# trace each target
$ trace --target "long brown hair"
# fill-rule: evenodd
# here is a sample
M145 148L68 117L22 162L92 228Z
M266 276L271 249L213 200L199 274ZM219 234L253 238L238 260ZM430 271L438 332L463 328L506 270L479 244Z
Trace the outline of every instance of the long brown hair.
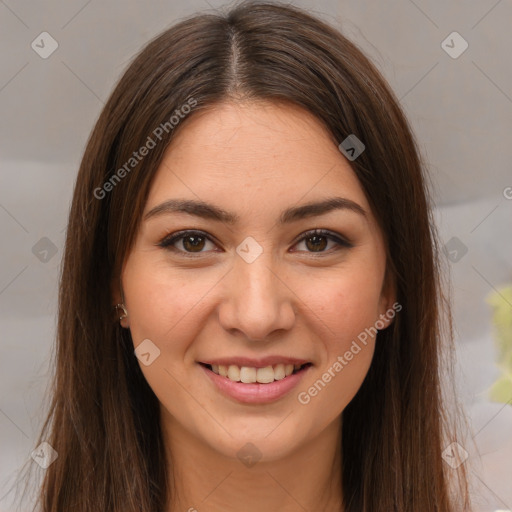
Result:
M200 14L179 22L151 41L133 60L110 96L90 137L79 169L69 218L60 287L55 377L50 410L39 440L46 441L58 452L58 458L45 472L39 502L43 512L155 512L164 510L172 493L171 465L165 462L158 401L143 376L133 352L129 330L121 329L112 310L112 291L136 235L149 188L167 145L195 113L223 101L258 100L291 102L314 114L328 129L336 146L352 133L365 143L366 149L352 164L386 239L388 271L396 286L396 300L404 307L389 328L379 332L373 361L361 389L343 412L341 485L347 511L441 512L470 509L464 465L453 471L442 459L442 449L453 440L442 396L441 343L452 344L451 319L442 288L438 243L431 212L429 188L414 137L394 94L369 59L337 30L300 9L279 4L244 2L225 14ZM156 145L134 164L132 154L147 143L150 136ZM180 117L178 124L169 123L172 115ZM183 116L186 104L194 107Z

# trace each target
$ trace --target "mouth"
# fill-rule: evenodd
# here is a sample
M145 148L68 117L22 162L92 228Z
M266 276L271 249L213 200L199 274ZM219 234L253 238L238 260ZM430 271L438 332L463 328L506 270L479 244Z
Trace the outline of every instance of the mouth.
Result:
M276 381L283 380L291 376L303 372L313 364L309 362L301 364L286 364L280 363L259 368L246 366L211 364L200 362L199 364L211 372L229 381L250 384L270 384Z
M285 358L274 356L258 360L246 358L212 360L208 362L198 362L198 366L202 367L202 371L216 390L237 403L253 405L262 405L272 403L278 400L283 399L291 393L314 367L313 363L293 358Z

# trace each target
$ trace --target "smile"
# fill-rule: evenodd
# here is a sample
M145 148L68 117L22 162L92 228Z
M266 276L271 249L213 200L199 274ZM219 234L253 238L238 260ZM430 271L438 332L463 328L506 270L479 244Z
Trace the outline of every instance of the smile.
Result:
M313 367L313 363L280 363L258 367L252 366L239 366L235 364L217 364L202 363L198 364L215 390L238 403L253 404L264 404L273 402L289 394Z
M234 382L267 384L284 379L289 376L297 373L306 367L311 365L311 363L299 364L281 364L271 365L261 368L233 365L221 365L200 363L204 366L217 375L224 377Z

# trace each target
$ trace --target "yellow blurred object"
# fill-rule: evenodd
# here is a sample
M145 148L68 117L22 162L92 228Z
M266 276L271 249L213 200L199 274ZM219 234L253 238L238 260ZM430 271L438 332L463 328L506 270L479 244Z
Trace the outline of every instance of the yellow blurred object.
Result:
M495 402L508 403L512 403L512 285L508 285L492 293L487 297L487 301L491 306L493 310L492 320L494 327L494 337L497 350L497 365L501 372L501 376L498 379L492 386L490 390L490 399Z

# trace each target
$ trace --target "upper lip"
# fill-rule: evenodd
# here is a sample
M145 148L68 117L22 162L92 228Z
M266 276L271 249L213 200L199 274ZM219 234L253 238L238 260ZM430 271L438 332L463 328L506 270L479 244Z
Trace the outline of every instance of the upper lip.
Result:
M199 362L208 365L221 365L226 366L235 365L241 367L245 367L262 368L279 364L288 364L301 365L309 363L311 361L296 358L276 355L277 356L269 356L261 358L239 357L231 357L210 359L201 361Z

